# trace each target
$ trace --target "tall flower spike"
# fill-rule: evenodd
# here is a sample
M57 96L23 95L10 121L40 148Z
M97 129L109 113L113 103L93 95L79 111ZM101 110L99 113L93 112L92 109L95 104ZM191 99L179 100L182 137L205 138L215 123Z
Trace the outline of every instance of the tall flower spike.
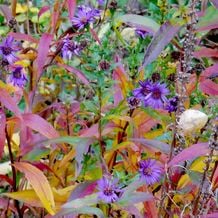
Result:
M143 160L139 162L139 167L140 177L143 182L144 180L147 185L152 185L157 182L159 182L163 173L163 168L159 165L155 159L146 159L148 160Z
M118 187L118 180L116 179L109 178L104 176L103 178L98 181L98 188L99 192L98 193L98 198L104 202L107 203L111 203L115 202L119 199L122 194L122 190Z
M0 45L0 54L4 60L7 60L9 64L14 63L17 59L18 61L18 59L15 54L19 49L17 45L14 42L14 38L12 36L8 36L8 37L4 39L2 43Z
M10 82L15 86L22 87L20 88L24 87L27 81L27 78L22 67L20 66L19 66L15 68L12 72L9 78L9 82Z

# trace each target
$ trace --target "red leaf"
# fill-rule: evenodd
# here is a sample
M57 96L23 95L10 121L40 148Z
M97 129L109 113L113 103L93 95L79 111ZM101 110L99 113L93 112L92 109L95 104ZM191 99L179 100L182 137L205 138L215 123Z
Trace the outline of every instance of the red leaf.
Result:
M50 9L50 6L46 5L48 6L44 6L39 10L38 14L38 18L39 20L40 16Z
M1 175L0 173L0 177L1 181L4 180L9 184L12 186L13 186L13 182L12 179L11 179L7 176L5 175Z
M40 77L42 73L44 65L45 65L47 57L49 50L49 46L52 40L53 36L51 34L45 33L44 33L41 38L39 42L38 50L38 54L36 59L34 63L35 65L36 63L36 68L38 72L37 73L38 77Z
M1 110L0 111L0 157L1 159L4 149L5 141L6 137L5 133L6 119L5 113Z
M86 78L82 71L81 71L77 69L72 66L69 66L65 64L62 64L58 63L58 66L65 68L66 70L76 75L84 84L88 85L89 83L88 79Z
M76 0L67 0L68 7L69 19L71 20L73 17L75 12L76 4Z
M36 131L37 131L46 137L50 139L59 137L59 133L53 128L53 126L41 117L39 115L27 113L22 115L23 119L23 124Z
M168 164L168 167L170 167L184 161L188 160L192 160L197 157L205 155L209 152L208 143L197 143L199 144L195 144L185 149L180 153L173 158Z
M218 51L215 49L208 48L204 47L203 47L199 50L194 52L194 56L198 58L205 57L218 57Z
M202 91L207 94L212 95L218 95L218 84L217 84L209 79L215 77L218 75L218 64L216 64L208 68L203 72L201 74L199 80L200 85L199 86Z
M6 90L0 88L0 101L6 108L14 113L19 117L21 116L21 113L14 99L10 96Z

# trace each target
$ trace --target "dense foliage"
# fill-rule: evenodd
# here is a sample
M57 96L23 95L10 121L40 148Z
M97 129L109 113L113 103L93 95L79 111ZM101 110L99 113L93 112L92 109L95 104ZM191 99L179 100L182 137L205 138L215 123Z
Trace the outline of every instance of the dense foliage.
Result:
M145 217L218 217L217 207L218 201L217 135L218 131L218 106L217 102L218 88L217 80L218 64L218 0L212 0L86 0L82 1L70 0L18 0L4 1L0 0L0 12L0 137L0 217Z

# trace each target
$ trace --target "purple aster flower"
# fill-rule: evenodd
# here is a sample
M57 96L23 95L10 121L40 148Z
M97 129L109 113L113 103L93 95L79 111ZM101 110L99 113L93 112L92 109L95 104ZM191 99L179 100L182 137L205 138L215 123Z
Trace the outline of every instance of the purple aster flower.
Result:
M63 39L63 43L61 51L62 55L63 58L67 59L71 59L73 55L79 55L82 49L82 47L76 42L69 41L71 40L67 37Z
M11 82L14 86L23 87L24 87L27 81L27 78L22 67L21 66L17 66L12 72L9 78L9 82Z
M78 12L76 17L73 17L72 21L73 27L79 30L84 28L85 27L89 24L93 23L96 19L98 17L100 17L100 11L96 9L94 9L90 7L82 5L83 6L78 6Z
M150 92L150 87L152 84L150 80L147 80L143 81L139 81L139 83L140 87L133 90L133 95L137 98L144 99Z
M169 94L169 91L165 84L162 84L158 82L157 82L155 83L154 83L147 88L149 89L148 92L149 92L145 98L144 99L144 103L145 107L149 106L155 109L159 109L164 107L164 103L168 102L167 101L166 95Z
M166 106L166 111L167 109L169 113L174 112L178 109L177 108L178 100L179 100L177 96L174 97L169 99Z
M8 36L8 37L4 39L2 43L0 45L0 55L2 55L2 58L8 61L9 64L10 62L10 64L14 62L19 59L15 56L15 51L16 53L19 49L17 45L17 44L14 43L14 38L12 36Z
M137 34L140 38L144 39L148 36L150 35L146 30L138 29L135 30L136 36Z
M121 197L122 191L118 186L118 179L114 179L107 177L104 176L103 178L98 181L98 190L99 190L98 194L98 198L104 202L107 203L111 203L115 202Z
M157 182L159 182L163 173L163 169L160 164L159 165L155 159L148 159L146 160L141 160L139 163L139 168L140 176L141 180L146 181L144 182L148 185L152 185Z

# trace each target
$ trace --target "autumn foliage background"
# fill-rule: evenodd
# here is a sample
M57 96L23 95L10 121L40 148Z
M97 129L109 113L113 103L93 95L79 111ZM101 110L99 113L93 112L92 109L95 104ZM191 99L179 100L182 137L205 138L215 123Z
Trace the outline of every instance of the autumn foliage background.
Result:
M217 81L218 63L218 0L186 0L131 0L99 0L81 1L69 0L29 1L19 0L1 1L0 8L0 161L0 217L152 217L196 217L213 218L218 217L218 183L217 152L218 112L217 102L218 88Z

